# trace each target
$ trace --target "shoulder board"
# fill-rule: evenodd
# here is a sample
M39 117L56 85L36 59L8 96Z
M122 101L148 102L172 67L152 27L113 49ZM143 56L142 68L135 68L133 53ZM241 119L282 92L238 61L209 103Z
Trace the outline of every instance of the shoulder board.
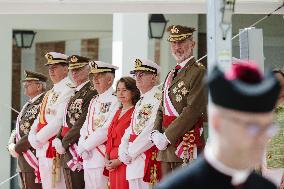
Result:
M66 85L70 88L76 88L76 86L72 83L68 83L70 82L66 83Z
M157 91L154 95L154 96L157 100L161 100L162 98L162 92L160 90L158 93Z
M94 92L95 88L91 85L89 86L89 90L93 90Z
M163 91L164 85L164 83L162 83L158 85L158 89L161 91Z
M41 103L41 102L46 94L47 93L44 93L39 97L38 98L34 103L35 104Z
M202 63L198 62L195 63L196 66L201 68L205 68L205 67Z

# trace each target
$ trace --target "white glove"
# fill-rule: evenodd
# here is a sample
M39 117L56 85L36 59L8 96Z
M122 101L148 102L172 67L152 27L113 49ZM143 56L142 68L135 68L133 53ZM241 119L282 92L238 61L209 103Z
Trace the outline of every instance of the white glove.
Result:
M61 140L59 138L55 138L52 142L52 146L55 147L56 151L60 154L64 154L65 153L65 149L63 147Z
M155 131L152 132L150 138L156 146L160 151L163 150L165 150L166 149L168 144L169 144L169 142L166 136L164 135L166 134L163 134L155 130Z
M33 148L36 149L38 149L42 147L43 145L36 139L36 135L31 133L31 134L28 135L28 140Z
M118 159L125 164L130 164L132 159L128 154L124 152L125 153L120 154L120 157L119 155Z
M10 145L9 143L8 149L10 153L11 156L15 158L16 158L20 155L15 151L15 145L16 144L12 143Z
M85 160L92 158L92 153L86 150L82 152L81 155L82 159Z

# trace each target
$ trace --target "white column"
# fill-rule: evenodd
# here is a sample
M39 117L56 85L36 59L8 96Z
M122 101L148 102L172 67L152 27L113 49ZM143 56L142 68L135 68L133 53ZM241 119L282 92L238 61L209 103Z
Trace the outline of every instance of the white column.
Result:
M119 79L120 77L130 75L129 72L134 66L133 60L136 58L147 58L148 53L148 14L138 14L118 13L114 13L113 16L113 33L112 56L112 64L119 67L119 69L116 73L116 79Z
M207 41L208 63L208 67L210 72L214 64L218 63L219 66L224 69L228 69L229 68L231 64L232 52L232 24L226 25L228 26L221 25L222 19L222 14L221 10L224 5L224 1L222 0L207 0Z
M215 64L219 63L218 64L221 68L225 70L230 68L232 55L232 40L231 42L232 34L232 30L231 23L225 34L221 27L222 16L221 9L224 5L224 0L207 0L207 48L208 56L207 60L208 64L208 69L209 75ZM212 103L209 95L208 111L208 115L210 116ZM209 118L209 141L212 134L210 119Z
M0 131L1 135L0 140L0 149L1 153L0 160L1 165L0 174L0 182L10 177L10 156L7 151L6 147L10 133L11 127L11 110L9 107L11 106L12 88L12 30L10 27L6 27L2 26L0 31L1 51L0 61L1 65L0 74L0 86L1 90L0 97ZM4 184L1 188L10 188L10 181Z

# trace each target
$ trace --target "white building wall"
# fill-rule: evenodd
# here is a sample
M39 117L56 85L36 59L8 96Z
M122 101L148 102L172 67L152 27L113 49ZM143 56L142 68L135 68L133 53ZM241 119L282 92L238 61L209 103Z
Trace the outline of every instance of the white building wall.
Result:
M99 60L110 63L112 63L112 36L105 36L107 37L103 37L99 38Z
M0 86L1 90L0 105L0 131L1 135L0 140L0 155L1 153L0 160L0 181L4 180L10 176L10 158L6 150L6 146L10 132L11 125L10 118L11 117L10 104L12 96L11 92L12 92L11 80L12 78L12 42L11 44L12 38L11 27L1 27L0 34L1 47L1 51L0 61L2 65L0 71ZM4 185L0 187L4 188L9 189L9 182ZM0 23L2 25L4 24L3 19Z

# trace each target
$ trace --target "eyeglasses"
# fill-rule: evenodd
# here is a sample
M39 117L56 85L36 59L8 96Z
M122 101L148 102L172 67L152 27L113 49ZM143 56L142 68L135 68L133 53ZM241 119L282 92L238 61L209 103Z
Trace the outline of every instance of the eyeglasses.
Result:
M246 121L229 116L225 115L227 116L223 116L223 118L231 120L236 124L238 124L238 126L242 126L248 134L249 135L252 137L255 137L265 133L268 137L273 137L278 131L279 127L279 123L275 122L269 123L270 124L260 125L262 124Z

